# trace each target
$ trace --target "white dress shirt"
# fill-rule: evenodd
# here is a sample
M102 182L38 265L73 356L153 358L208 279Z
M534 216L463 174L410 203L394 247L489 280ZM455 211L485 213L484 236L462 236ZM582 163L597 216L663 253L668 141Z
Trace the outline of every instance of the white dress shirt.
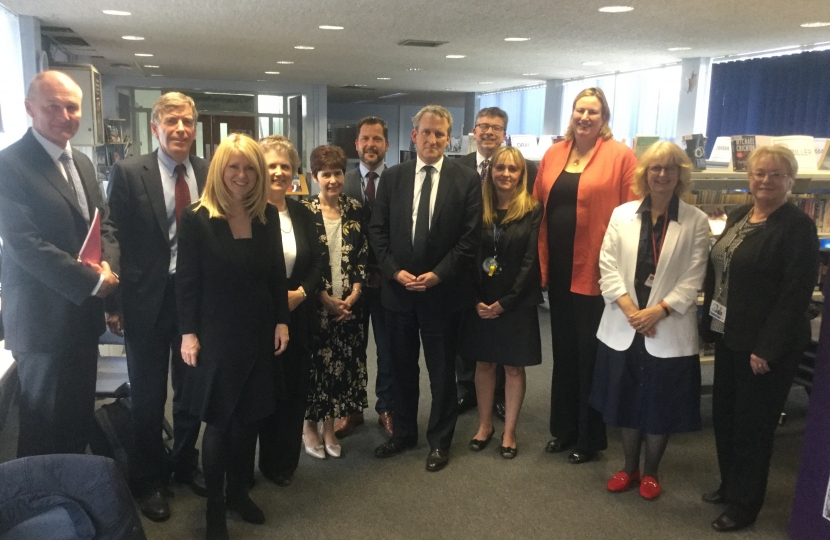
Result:
M159 149L157 153L160 174L168 221L168 238L171 252L169 270L169 275L176 274L177 248L177 227L175 215L175 186L177 179L175 168L179 163ZM191 203L196 202L198 198L198 189L191 161L188 157L182 164L185 166L185 177L189 190Z
M279 214L283 251L287 278L291 277L296 260L297 254L297 245L293 227L293 223L288 210L284 211L280 211Z
M412 227L411 238L414 243L415 233L421 194L426 172L423 168L427 165L418 157L416 161L412 216ZM432 173L431 184L429 218L431 223L433 215L435 203L437 196L440 174L444 159L443 155L437 162L431 165L435 169Z

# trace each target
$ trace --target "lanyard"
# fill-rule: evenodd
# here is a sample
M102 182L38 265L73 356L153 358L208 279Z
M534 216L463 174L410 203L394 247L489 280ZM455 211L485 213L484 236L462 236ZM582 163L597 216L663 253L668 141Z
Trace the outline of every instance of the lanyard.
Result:
M663 229L659 246L656 244L654 234L654 227L651 228L651 237L655 269L655 273L658 264L661 251L664 244L667 229L668 221L668 211L666 211L663 216L664 218L664 222Z
M747 234L743 233L753 212L751 210L741 220L734 229L735 231L734 235L725 247L724 252L723 269L720 287L718 293L718 297L722 294L724 287L728 280L729 269L734 252Z
M494 258L498 261L498 242L501 236L505 232L506 227L502 226L497 226L494 222L493 226L494 242Z

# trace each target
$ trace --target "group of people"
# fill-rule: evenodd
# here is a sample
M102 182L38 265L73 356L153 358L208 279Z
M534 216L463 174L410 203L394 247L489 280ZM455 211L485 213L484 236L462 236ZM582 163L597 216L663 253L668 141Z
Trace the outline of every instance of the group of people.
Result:
M721 485L702 500L727 507L711 525L718 531L738 530L754 522L764 499L775 428L810 330L806 314L816 275L818 245L814 223L786 200L798 168L791 151L779 146L759 148L749 158L749 188L755 202L731 213L725 230L712 248L706 215L679 197L690 188L691 162L675 143L657 142L640 157L611 137L609 107L601 89L587 88L576 97L564 141L549 148L537 169L515 148L502 146L509 118L500 108L482 109L475 119L476 152L457 161L444 158L454 120L446 108L429 104L412 119L416 158L386 169L387 127L382 118L366 117L357 125L358 168L346 172L346 153L332 145L313 149L309 168L320 193L299 202L286 196L301 159L288 138L274 135L258 141L232 133L218 147L209 163L191 154L198 116L194 100L176 91L162 95L153 106L151 125L159 150L114 164L105 203L89 160L69 145L80 120L80 89L63 73L48 71L35 77L25 101L34 126L21 140L0 153L0 235L4 244L2 272L6 344L18 360L21 389L19 456L84 451L92 421L97 343L104 324L125 337L138 457L131 482L145 516L161 521L170 517L167 486L171 478L207 497L206 538L227 539L226 510L233 510L248 522L263 523L266 515L251 499L257 442L261 475L282 486L290 484L302 451L317 459L342 456L341 438L365 421L369 320L377 349L376 413L389 439L374 450L376 458L389 458L418 445L419 355L423 346L431 393L426 470L436 472L447 466L458 413L478 405L479 427L468 443L471 451L484 451L495 434L493 413L505 419L498 453L507 460L518 456L517 425L526 387L526 368L543 362L537 307L549 291L553 361L549 453L567 452L570 464L587 463L607 447L606 424L621 428L625 465L607 483L608 491L623 492L637 484L644 499L659 497L658 467L671 433L701 430L699 336L715 344L713 411ZM76 259L96 208L101 216L102 262L85 266ZM174 447L169 455L161 438L169 370L173 387ZM704 290L703 317L698 322L698 291ZM204 421L201 462L195 444Z

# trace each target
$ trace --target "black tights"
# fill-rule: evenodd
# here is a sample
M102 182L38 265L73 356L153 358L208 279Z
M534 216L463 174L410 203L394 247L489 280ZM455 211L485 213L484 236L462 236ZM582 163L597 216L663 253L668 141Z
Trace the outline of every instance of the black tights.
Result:
M258 423L245 424L233 417L224 431L209 424L205 428L202 445L202 460L208 499L214 501L224 501L224 494L225 478L227 474L227 492L229 498L239 498L247 495L248 489L247 476L253 467L256 447L257 429Z
M643 472L643 476L649 476L657 478L657 471L668 441L669 435L660 435L644 434L640 429L626 428L622 428L622 438L625 460L624 471L630 475L639 469L640 456L642 443L645 442L645 458Z

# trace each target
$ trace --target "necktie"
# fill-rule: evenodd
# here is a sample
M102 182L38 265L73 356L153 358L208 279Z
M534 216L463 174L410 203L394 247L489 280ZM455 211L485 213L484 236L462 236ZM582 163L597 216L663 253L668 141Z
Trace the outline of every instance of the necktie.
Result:
M429 229L430 199L432 188L432 171L435 169L431 166L425 166L423 169L426 174L423 183L419 201L413 244L413 253L415 261L423 261L426 254L427 248Z
M75 195L85 221L89 224L90 218L89 209L84 190L81 182L80 177L71 155L65 150L58 159L62 165L68 177L68 182Z
M186 167L182 164L177 164L174 171L177 175L174 192L175 196L175 215L177 227L180 221L183 209L191 203L189 187L185 179L185 175Z
M366 202L372 202L375 197L375 180L378 176L377 172L371 171L366 175L366 186L364 192Z
M485 159L481 164L480 177L482 183L483 183L486 177L487 172L489 165L489 159Z

